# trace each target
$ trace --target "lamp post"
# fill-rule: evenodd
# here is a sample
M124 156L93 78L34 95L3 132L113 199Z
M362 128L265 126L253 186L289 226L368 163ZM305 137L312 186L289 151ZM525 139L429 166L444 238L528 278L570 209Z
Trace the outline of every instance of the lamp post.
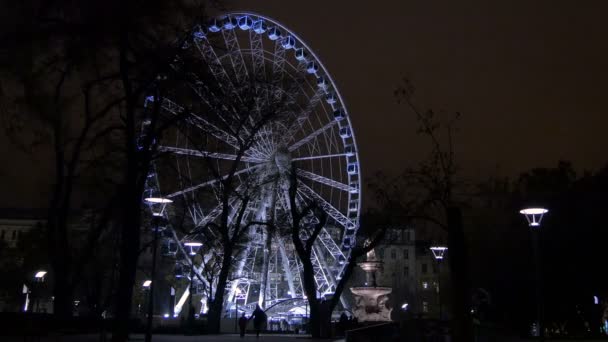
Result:
M172 200L166 198L156 197L148 197L143 200L149 205L153 215L153 219L152 228L153 232L152 253L151 282L149 285L149 300L147 321L145 338L145 342L151 342L152 338L152 333L151 335L153 317L154 301L155 274L156 270L156 262L158 239L158 233L161 229L160 220L163 217L165 208L167 204L172 203Z
M521 210L520 209L520 214L524 214L532 231L533 245L535 264L537 308L537 327L539 340L544 342L544 327L543 323L544 317L542 287L542 274L540 236L540 227L543 216L549 211L544 208L526 208Z
M41 286L36 286L36 292L34 297L35 301L34 304L36 305L32 305L32 312L39 312L40 300L40 292ZM43 270L39 270L34 276L35 282L36 284L44 282L44 278L47 273L47 272Z
M194 268L194 257L197 253L199 248L203 245L201 242L191 240L184 243L184 247L185 246L190 248L189 255L192 257L190 261L191 266L190 275L190 285L189 290L190 294L189 303L189 315L188 319L191 324L194 320L194 313L193 298L194 290L193 292L194 276L195 275Z
M431 246L430 249L432 252L434 257L437 262L438 267L437 286L437 290L436 288L437 293L439 309L439 318L441 321L442 317L442 306L440 286L441 268L441 263L448 248L444 246Z

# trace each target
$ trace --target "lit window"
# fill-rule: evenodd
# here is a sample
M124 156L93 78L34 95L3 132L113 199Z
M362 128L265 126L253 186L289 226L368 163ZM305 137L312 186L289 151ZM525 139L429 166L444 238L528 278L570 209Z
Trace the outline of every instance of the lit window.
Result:
M428 282L424 281L422 283L422 288L424 289L428 289L428 284L429 286Z
M396 249L391 249L391 259L395 260L396 258Z
M409 258L409 249L404 249L403 251L403 255L404 259L408 260Z
M421 270L422 274L426 274L428 270L427 268L428 268L426 263L422 263L424 264L421 264Z
M428 313L429 311L429 307L428 302L424 301L422 303L422 310L424 313Z

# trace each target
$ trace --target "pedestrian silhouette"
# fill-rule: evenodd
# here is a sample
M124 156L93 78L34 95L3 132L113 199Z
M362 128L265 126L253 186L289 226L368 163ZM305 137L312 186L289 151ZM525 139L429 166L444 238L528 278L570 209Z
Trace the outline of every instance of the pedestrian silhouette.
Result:
M263 328L266 323L267 317L267 316L264 312L259 305L256 305L256 309L254 310L250 319L253 319L254 329L256 333L256 337L258 337L259 339L260 332Z
M238 322L240 330L240 336L242 339L245 335L245 332L248 321L247 317L246 317L245 313L243 313Z

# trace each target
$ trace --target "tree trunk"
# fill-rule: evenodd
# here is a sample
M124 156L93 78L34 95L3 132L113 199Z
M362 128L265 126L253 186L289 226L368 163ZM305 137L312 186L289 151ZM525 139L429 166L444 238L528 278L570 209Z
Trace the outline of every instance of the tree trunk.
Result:
M127 341L129 330L129 321L131 312L133 289L135 282L136 272L140 242L140 228L141 220L140 215L141 193L138 194L135 179L130 177L134 181L130 184L127 184L127 202L123 209L122 220L122 234L120 244L120 272L117 296L116 311L116 323L112 341L117 342Z
M231 270L232 256L232 248L229 242L224 244L224 257L222 261L222 266L219 273L217 285L214 297L210 304L208 314L208 333L220 333L220 324L223 308L224 296L229 274Z
M463 229L462 214L460 209L455 207L449 207L447 211L448 235L448 243L450 275L452 284L452 341L457 342L469 342L473 340L472 329L472 322L470 312L470 297L468 267L467 263L466 246Z
M314 271L310 256L300 258L303 266L303 284L309 305L309 329L313 338L320 338L320 307L317 295L316 283L314 277Z

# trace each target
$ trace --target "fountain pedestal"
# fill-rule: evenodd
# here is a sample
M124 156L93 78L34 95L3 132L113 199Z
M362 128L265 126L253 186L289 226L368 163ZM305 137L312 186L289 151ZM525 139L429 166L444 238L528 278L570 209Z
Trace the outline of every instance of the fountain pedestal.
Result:
M357 318L359 322L368 322L391 321L390 316L392 309L387 306L388 299L388 295L392 292L392 288L388 287L378 287L376 280L376 272L382 268L383 262L376 260L375 253L372 249L367 255L367 261L357 264L366 274L366 281L365 286L359 287L354 287L350 289L355 299L355 306L353 310L353 315Z

